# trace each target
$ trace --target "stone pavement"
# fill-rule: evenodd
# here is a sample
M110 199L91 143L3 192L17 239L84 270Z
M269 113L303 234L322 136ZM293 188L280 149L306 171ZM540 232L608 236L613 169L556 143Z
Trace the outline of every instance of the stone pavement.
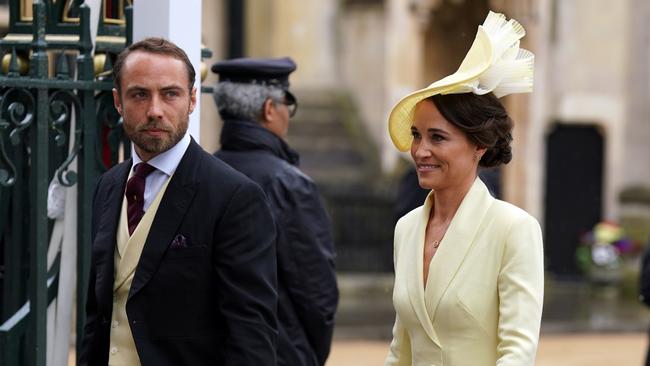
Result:
M541 337L535 366L642 366L645 355L647 342L646 333L622 333L618 334L587 334L545 335ZM335 340L326 366L382 366L388 349L388 341L340 339L335 335ZM71 348L69 366L74 366L75 351Z
M559 334L541 335L535 366L642 366L645 355L647 342L646 333L607 333L605 334ZM331 354L326 366L373 366L382 365L388 349L388 341L336 339L333 345Z

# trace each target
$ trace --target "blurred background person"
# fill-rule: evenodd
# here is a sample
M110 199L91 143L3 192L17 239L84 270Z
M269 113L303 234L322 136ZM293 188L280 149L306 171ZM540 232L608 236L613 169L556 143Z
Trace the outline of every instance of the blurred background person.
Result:
M296 111L298 101L289 90L289 74L297 68L291 58L271 59L259 59L246 58L216 62L211 70L219 75L219 83L215 86L214 99L224 124L221 133L221 149L215 155L259 184L265 192L271 206L277 229L280 334L278 344L278 364L290 366L299 365L324 365L330 351L334 325L334 317L338 302L338 291L334 266L334 249L330 222L314 182L298 168L299 156L284 140L287 135L290 119Z

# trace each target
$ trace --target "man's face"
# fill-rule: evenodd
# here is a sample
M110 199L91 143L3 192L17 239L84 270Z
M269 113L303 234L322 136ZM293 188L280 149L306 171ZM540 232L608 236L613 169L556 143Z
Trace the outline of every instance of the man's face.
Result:
M264 108L264 117L263 126L280 138L286 138L288 132L290 116L290 112L286 102L274 103L271 99L267 99Z
M139 51L135 51L128 56L122 68L120 91L113 89L114 104L117 110L123 118L123 128L128 138L134 143L136 152L143 161L147 161L172 147L181 140L188 128L189 116L194 109L196 101L196 88L188 89L189 82L186 68L184 62L170 56Z

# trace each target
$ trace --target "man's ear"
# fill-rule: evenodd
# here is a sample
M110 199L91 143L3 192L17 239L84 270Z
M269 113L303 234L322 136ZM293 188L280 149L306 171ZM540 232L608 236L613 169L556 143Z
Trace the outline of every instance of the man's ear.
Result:
M274 119L275 109L275 105L272 100L272 99L268 98L264 103L263 106L262 121L263 123L267 123L273 120Z
M191 91L190 92L190 102L188 114L191 114L195 108L196 104L196 91L197 91L196 87L192 87Z
M122 115L122 107L121 98L119 92L115 87L114 89L113 87L112 92L114 103L114 105L119 114Z

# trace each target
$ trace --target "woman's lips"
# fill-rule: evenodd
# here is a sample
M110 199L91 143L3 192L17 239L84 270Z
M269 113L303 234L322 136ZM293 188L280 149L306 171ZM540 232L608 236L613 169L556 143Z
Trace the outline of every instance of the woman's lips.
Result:
M435 164L429 164L421 163L416 165L417 171L422 173L435 171L436 169L440 169L441 167L441 165Z

